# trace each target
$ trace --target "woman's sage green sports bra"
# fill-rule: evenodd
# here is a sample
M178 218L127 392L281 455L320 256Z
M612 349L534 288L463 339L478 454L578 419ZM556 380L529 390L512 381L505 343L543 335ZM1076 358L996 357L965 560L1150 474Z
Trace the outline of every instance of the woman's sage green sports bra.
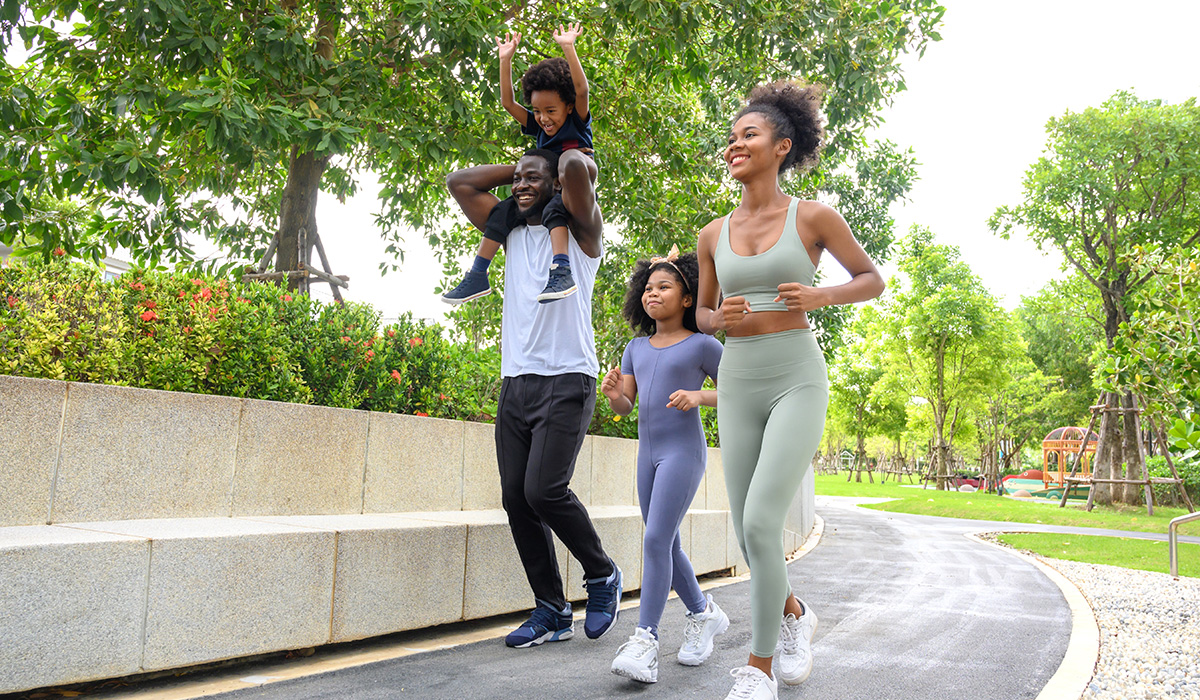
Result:
M772 247L758 255L745 256L737 254L732 250L729 240L731 214L725 217L714 253L714 263L718 282L726 298L740 296L746 299L752 311L787 311L786 304L773 301L779 295L778 284L795 282L811 287L815 273L815 268L796 228L798 198L791 198L782 235Z

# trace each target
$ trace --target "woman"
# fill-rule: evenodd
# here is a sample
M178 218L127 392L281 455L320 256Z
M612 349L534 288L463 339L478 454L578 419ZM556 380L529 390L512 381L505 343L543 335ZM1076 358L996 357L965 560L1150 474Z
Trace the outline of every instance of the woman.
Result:
M782 542L785 515L819 446L828 400L828 380L823 356L806 313L825 306L865 301L877 297L884 289L883 279L838 212L823 203L793 199L780 189L780 176L794 168L807 169L817 162L824 135L820 110L822 88L787 82L756 86L732 127L724 157L730 173L742 186L741 202L728 216L713 221L700 232L697 249L700 271L697 323L704 333L727 332L718 383L718 422L726 482L737 540L751 571L752 643L748 665L731 671L737 681L726 699L774 700L779 696L771 662L779 655L778 677L790 685L806 680L812 668L811 639L817 625L817 614L790 592ZM853 278L843 285L816 288L811 284L822 253L827 250Z

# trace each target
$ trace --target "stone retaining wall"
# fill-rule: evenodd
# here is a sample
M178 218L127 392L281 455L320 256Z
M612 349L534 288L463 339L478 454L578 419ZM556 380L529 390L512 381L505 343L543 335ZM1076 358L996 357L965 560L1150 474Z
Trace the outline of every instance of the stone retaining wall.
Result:
M492 425L262 401L0 376L0 640L0 693L183 666L258 653L344 641L526 609L532 602L500 502ZM628 591L640 587L642 526L635 491L636 441L587 436L571 486L590 511L606 547L625 571ZM699 574L742 566L729 518L719 450L709 449L709 468L682 528L683 544ZM798 549L814 522L811 474L788 515L787 551ZM569 597L582 598L581 570L559 543L559 558Z

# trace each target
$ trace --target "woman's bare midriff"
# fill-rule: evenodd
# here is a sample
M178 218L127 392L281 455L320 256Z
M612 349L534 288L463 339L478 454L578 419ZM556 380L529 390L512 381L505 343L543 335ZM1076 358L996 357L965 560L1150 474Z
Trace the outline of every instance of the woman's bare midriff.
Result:
M802 311L763 311L750 313L742 322L732 329L727 331L727 337L747 337L767 334L790 330L810 328L806 312Z

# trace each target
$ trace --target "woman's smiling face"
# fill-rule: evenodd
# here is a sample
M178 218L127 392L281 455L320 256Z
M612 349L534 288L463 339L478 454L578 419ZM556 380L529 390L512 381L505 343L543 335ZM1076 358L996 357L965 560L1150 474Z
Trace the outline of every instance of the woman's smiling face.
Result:
M786 140L776 141L773 128L765 116L759 112L750 112L745 114L736 121L730 132L724 158L730 173L736 180L745 181L752 174L768 167L772 172L777 172L782 154L786 154L790 147L790 143L784 144Z

